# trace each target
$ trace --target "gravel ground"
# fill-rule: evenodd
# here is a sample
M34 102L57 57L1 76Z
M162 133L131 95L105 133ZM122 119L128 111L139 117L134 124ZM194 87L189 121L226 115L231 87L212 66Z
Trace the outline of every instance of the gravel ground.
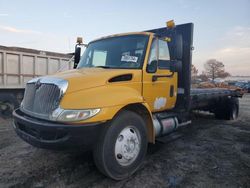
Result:
M16 136L11 125L11 119L0 119L0 187L88 187L182 187L250 187L250 95L245 95L240 101L240 115L238 120L234 121L227 121L217 120L210 114L201 114L195 113L192 124L181 129L169 136L162 139L154 145L150 145L146 159L143 164L141 169L129 179L121 181L114 181L102 175L95 167L90 152L80 153L73 153L49 151L32 147L24 142Z

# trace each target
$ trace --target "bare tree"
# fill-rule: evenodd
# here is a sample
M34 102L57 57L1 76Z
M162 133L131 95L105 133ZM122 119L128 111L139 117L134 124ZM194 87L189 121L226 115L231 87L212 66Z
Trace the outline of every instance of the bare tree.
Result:
M192 64L191 68L191 72L192 76L197 76L198 72L198 69Z
M193 83L196 79L198 74L198 70L192 63L191 70L191 79Z
M223 63L218 61L215 59L211 59L207 61L204 65L205 69L205 73L207 77L212 79L214 81L215 78L224 78L228 76L229 76L231 75L227 72L225 72L225 67Z
M207 76L203 70L202 74L198 75L198 78L202 80L204 82L208 81L209 80Z
M225 78L229 76L231 76L230 73L223 71L225 72L220 72L218 77L221 78Z

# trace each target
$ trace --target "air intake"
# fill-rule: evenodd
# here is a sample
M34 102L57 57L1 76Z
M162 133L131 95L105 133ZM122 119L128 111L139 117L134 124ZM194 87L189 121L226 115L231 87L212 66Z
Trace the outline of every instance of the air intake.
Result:
M132 74L126 74L122 75L116 76L110 79L109 80L110 83L117 82L128 81L132 80Z

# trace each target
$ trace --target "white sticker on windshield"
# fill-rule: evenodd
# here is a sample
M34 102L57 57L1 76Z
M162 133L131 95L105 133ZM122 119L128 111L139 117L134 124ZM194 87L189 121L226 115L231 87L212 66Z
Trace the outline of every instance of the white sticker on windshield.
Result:
M136 63L138 59L138 57L134 56L127 55L123 55L121 59L121 61L131 62L135 62Z

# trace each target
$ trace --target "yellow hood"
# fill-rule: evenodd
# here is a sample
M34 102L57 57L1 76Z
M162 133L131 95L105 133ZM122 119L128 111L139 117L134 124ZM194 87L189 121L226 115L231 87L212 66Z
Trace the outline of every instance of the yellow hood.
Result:
M64 79L68 81L68 88L66 92L67 93L83 90L96 87L102 86L107 84L109 79L110 79L116 76L127 74L132 74L133 76L131 81L135 80L133 78L136 73L137 73L142 70L122 69L113 69L93 68L85 68L81 69L76 69L63 72L59 72L51 76L58 78Z

